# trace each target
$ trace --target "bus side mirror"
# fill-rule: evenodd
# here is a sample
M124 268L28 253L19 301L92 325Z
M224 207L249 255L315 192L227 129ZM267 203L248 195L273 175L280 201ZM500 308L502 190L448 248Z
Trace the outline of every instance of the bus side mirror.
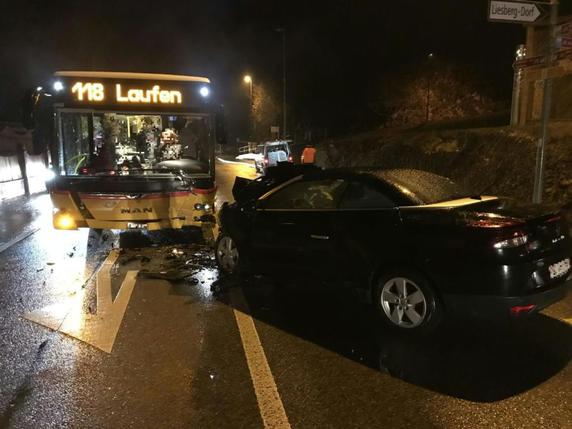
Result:
M224 114L221 112L217 112L215 116L215 132L216 142L221 145L226 145L227 141L226 129L225 122Z

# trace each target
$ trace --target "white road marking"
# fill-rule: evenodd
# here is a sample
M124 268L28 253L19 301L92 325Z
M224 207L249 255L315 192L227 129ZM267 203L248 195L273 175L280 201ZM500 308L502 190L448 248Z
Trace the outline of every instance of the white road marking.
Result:
M241 289L237 288L231 291L231 299L235 307L234 312L242 342L247 362L255 392L260 412L263 422L265 428L289 428L291 427L278 391L252 318L249 314L248 306ZM244 309L245 313L236 309L236 307Z
M82 309L84 293L78 294L68 302L60 303L46 307L40 310L25 314L24 318L87 343L107 353L111 353L115 340L127 308L137 277L137 271L128 271L114 301L112 297L111 284L111 270L119 255L117 251L113 249L97 273L96 280L97 304L97 315L85 314Z
M9 248L14 245L28 237L36 232L40 229L38 226L37 228L33 228L33 229L20 234L8 242L1 245L0 246L0 253L1 253Z

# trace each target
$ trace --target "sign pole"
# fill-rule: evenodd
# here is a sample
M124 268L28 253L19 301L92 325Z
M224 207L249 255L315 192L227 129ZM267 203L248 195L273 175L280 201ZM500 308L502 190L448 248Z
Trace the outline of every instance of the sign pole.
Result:
M518 124L520 109L520 97L522 81L522 68L517 65L517 61L523 59L525 55L525 45L520 44L517 47L515 58L513 85L511 108L511 115L510 126L517 126Z
M538 204L542 202L542 198L544 183L545 161L545 150L546 144L549 138L549 129L548 124L550 117L552 97L552 80L549 75L549 70L552 66L554 62L555 45L556 39L556 27L558 15L558 5L557 0L552 0L550 6L549 38L545 64L543 72L543 98L540 137L537 144L536 164L535 169L533 196L533 203Z

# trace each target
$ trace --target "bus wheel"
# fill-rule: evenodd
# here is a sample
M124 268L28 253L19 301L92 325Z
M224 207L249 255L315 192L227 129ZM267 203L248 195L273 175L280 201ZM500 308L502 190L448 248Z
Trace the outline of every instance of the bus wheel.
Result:
M201 228L202 230L202 235L205 242L208 246L213 247L214 247L216 242L215 237L215 225L209 224L203 224Z
M101 237L103 233L103 229L99 228L90 228L90 235L96 237Z
M104 230L99 228L90 228L88 236L88 244L90 247L94 245L97 247L101 244Z

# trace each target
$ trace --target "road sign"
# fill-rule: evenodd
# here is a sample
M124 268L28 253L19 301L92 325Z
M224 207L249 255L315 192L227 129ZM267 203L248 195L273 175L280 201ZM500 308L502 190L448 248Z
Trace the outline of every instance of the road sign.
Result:
M544 10L535 3L529 3L514 1L506 1L490 0L489 5L488 20L495 22L503 22L529 24L535 22L544 16Z
M565 23L560 25L559 27L559 31L562 36L572 36L572 22L567 22Z
M566 49L559 51L556 55L556 59L557 61L565 59L572 59L572 49Z
M521 59L514 62L513 67L516 68L527 68L539 66L544 65L546 60L546 56L535 56ZM562 44L562 49L557 52L554 57L554 61L559 61L565 59L572 59L572 38L569 38L567 43L571 43L568 45L564 45L564 38Z
M572 48L572 37L562 37L561 42L561 48Z
M534 57L524 58L514 62L514 67L517 68L527 68L537 66L544 64L545 60L545 56L538 56Z

